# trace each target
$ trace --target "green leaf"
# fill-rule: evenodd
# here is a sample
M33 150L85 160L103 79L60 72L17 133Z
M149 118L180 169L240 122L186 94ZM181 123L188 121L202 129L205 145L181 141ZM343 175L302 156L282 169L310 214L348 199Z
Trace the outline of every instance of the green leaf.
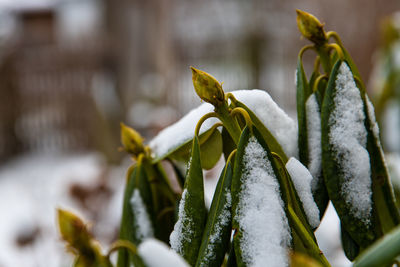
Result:
M342 225L350 235L361 247L365 247L372 243L376 236L374 232L375 226L375 221L373 215L374 211L372 211L372 216L369 217L370 224L355 215L353 211L353 206L344 199L342 192L343 185L346 179L339 159L334 150L330 135L333 126L331 122L334 121L331 117L335 107L334 97L337 93L336 80L342 61L338 60L332 70L323 102L321 113L321 127L323 171L324 175L325 183L329 196L340 218ZM364 112L362 109L360 112Z
M312 91L312 87L318 75L314 72L310 80L310 86L307 82L307 79L303 67L301 58L299 56L298 60L296 73L297 101L298 130L298 136L299 158L301 163L306 166L310 164L308 128L307 129L308 116L306 106L307 100L313 95L317 96L317 101L320 107L321 100L319 91L325 91L323 86L327 87L323 79L319 82L318 91L313 93ZM320 217L321 219L327 207L329 199L324 183L322 173L322 172L313 178L318 180L316 188L313 192L313 197L317 205L320 212Z
M348 64L351 70L354 75L355 76L361 79L361 77L358 69L351 56L345 48L341 43L337 44L341 47L344 57L344 62L345 60Z
M135 215L133 212L131 204L131 199L135 189L137 189L145 205L145 208L150 216L152 217L151 207L153 206L150 186L141 159L139 159L136 165L131 167L128 171L126 185L124 195L122 217L121 221L119 239L129 241L136 245L142 241L137 228L139 225L135 223ZM131 261L137 261L136 256L124 248L120 248L118 254L117 267L129 267Z
M237 267L235 251L233 241L234 243L233 239L230 245L230 248L227 261L226 267Z
M179 218L170 237L171 247L177 252L182 255L189 264L193 266L196 262L202 239L204 227L206 220L207 213L204 202L204 193L203 176L200 155L200 149L198 137L194 136L190 162L185 181L184 189L179 207Z
M341 227L341 237L342 247L347 258L351 261L353 261L358 255L360 251L360 247L359 246L351 237L343 227Z
M312 258L308 256L301 253L291 253L290 256L290 267L324 267L320 263L316 261Z
M281 195L285 205L286 209L291 206L294 211L301 222L307 230L308 234L311 236L314 241L316 241L315 237L309 223L306 215L301 201L298 195L289 173L286 169L285 165L280 158L274 162L278 163L276 165L276 170L275 174L277 177L280 187Z
M214 194L213 199L208 216L206 226L204 230L202 242L200 248L196 266L219 266L223 263L226 251L228 250L231 232L231 195L232 169L232 163L228 161L221 174Z
M318 247L316 239L309 223L302 204L291 178L281 158L279 158L274 162L277 164L275 173L279 182L281 195L285 205L285 209L291 229L292 236L293 250L307 255L313 258L319 262L324 266L330 266L327 260Z
M242 177L244 169L243 159L245 152L245 148L249 141L250 137L250 131L247 125L241 133L238 145L237 152L235 156L234 171L233 175L231 188L232 198L232 227L235 232L233 240L234 249L234 253L236 257L236 262L238 266L246 266L242 254L242 250L240 246L242 237L241 227L236 217L237 206L239 205L239 195L242 189L242 184L243 180Z
M170 181L165 171L162 166L161 162L156 163L152 163L149 159L145 158L143 162L144 169L148 178L149 183L143 184L150 188L151 192L147 189L142 190L142 194L146 193L146 202L151 209L149 209L155 229L155 237L165 242L169 242L169 236L172 231L175 221L173 216L170 216L173 212L174 207L177 201L177 197L171 186Z
M212 134L207 140L207 141L200 145L201 154L201 158L202 168L208 170L214 167L215 165L221 157L223 149L222 137L220 131L216 129L217 130L214 130Z
M373 197L374 207L377 214L378 225L380 225L380 231L376 230L379 236L390 231L400 223L400 215L396 205L396 201L391 181L389 176L382 149L379 137L378 127L376 124L375 116L372 103L369 101L368 97L364 92L363 97L365 112L367 118L365 123L368 134L367 147L370 157L371 170Z
M262 195L249 195L255 193L255 185L247 183L247 179L251 178L258 182L263 178L273 178L268 176L265 172L270 172L268 165L264 167L259 166L261 160L269 161L271 168L278 180L278 171L271 153L269 149L261 135L254 126L251 131L247 125L243 130L238 145L237 153L235 157L234 172L232 180L232 207L233 219L232 223L235 234L233 240L235 249L236 259L238 266L245 266L256 259L251 257L256 253L257 247L250 246L245 242L249 242L247 231L250 231L249 225L243 221L247 221L241 216L246 216L246 211L242 205L252 206L252 216L256 216L254 213L259 212L261 216L265 216L265 203L266 199L262 198ZM249 171L248 166L249 162L245 162L250 153L247 149L251 140L255 140L259 146L251 146L260 154L254 155L257 159L255 163L257 169ZM272 190L276 190L274 182L269 180L267 187ZM290 246L289 241L282 236L281 242L283 246ZM248 197L253 197L256 203L248 203ZM276 180L276 186L279 190L280 185ZM282 218L283 222L287 221L287 218ZM263 240L263 242L272 242L269 240ZM264 151L261 155L260 147ZM254 228L258 231L262 231L262 229ZM260 227L259 223L253 226ZM252 239L251 243L257 246ZM284 207L282 207L282 213L284 213ZM281 192L286 189L280 188ZM282 196L278 195L278 199ZM259 185L264 187L264 184ZM279 209L277 206L275 209ZM265 264L268 265L267 261Z
M121 220L119 237L120 239L132 241L134 236L134 230L132 226L133 217L132 212L130 205L130 198L133 192L135 179L138 171L136 166L131 166L128 170L123 203L122 216ZM118 254L117 267L130 267L129 252L127 249L119 249Z
M400 254L400 226L397 226L396 228L386 235L380 239L367 249L360 255L356 258L353 267L364 267L387 266L391 266L397 256L398 257Z
M223 148L223 152L225 160L228 160L229 156L234 149L236 149L236 145L234 141L227 130L223 126L222 132L222 136Z
M308 143L307 127L306 110L306 102L312 92L308 84L306 75L303 68L302 61L301 57L298 57L297 67L296 72L296 95L297 107L298 129L298 137L299 157L300 161L307 166L309 162Z

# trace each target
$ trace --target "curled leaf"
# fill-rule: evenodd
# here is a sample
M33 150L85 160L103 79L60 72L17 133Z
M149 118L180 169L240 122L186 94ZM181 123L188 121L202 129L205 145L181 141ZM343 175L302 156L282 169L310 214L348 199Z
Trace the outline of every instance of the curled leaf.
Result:
M201 244L206 217L207 212L205 207L204 198L204 193L203 176L200 158L200 150L198 138L197 136L194 137L192 151L188 169L186 176L184 188L179 206L179 210L178 219L170 236L170 240L171 248L184 257L189 264L194 265L196 261L199 250Z
M346 62L338 60L332 70L323 102L321 114L322 125L322 148L323 170L326 187L330 198L341 220L342 225L354 240L362 247L366 247L376 239L376 225L373 206L370 156L367 149L367 130L365 126L366 116L361 94L355 83L353 75Z
M221 266L228 248L231 232L231 194L232 168L232 163L228 161L224 169L223 169L216 188L215 191L205 227L197 261L196 266Z

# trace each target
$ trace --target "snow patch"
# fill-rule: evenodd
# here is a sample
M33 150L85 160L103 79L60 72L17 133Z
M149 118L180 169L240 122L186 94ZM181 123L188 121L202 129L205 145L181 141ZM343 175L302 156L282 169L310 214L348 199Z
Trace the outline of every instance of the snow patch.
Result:
M374 107L367 94L366 96L366 100L368 116L370 124L371 130L374 136L378 141L380 140L379 135L379 127L376 120L375 115Z
M311 174L305 166L301 162L296 159L292 157L286 164L286 168L289 173L291 177L296 190L301 201L308 220L312 228L317 228L320 223L319 214L319 210L313 198L311 185L313 178Z
M192 110L186 115L177 122L166 128L161 131L155 138L150 141L149 145L155 155L154 154L155 158L162 156L173 150L182 144L192 139L193 139L195 128L197 123L201 117L210 112L213 112L214 108L210 103L204 103L196 108ZM202 125L200 130L200 134L201 134L210 129L214 124L219 121L215 118L210 118L205 121Z
M225 195L225 204L222 210L222 211L216 219L217 224L216 222L215 228L213 228L213 232L211 233L209 238L209 242L206 249L205 255L202 262L199 266L209 266L209 264L208 264L211 259L215 257L214 253L215 243L219 240L221 233L222 230L230 223L231 215L231 206L232 202L230 190L231 189L227 188L226 187L224 197Z
M239 230L242 234L240 246L244 263L248 266L288 266L288 249L291 239L290 230L284 209L284 205L280 195L279 185L266 152L254 137L251 137L246 147L243 159L244 169L241 179L242 187L239 194L239 201L236 210L235 218L239 224Z
M288 157L292 156L297 157L298 153L297 142L297 125L272 99L269 94L261 90L253 89L255 90L240 90L231 92L236 98L250 108L261 121L266 126L281 145ZM197 123L202 116L214 110L214 108L210 103L205 103L191 111L177 122L164 129L154 138L150 141L149 145L153 152L155 157L160 157L175 149L180 145L192 139L194 135L195 128ZM210 129L214 124L219 121L215 118L210 118L204 122L200 130L200 134Z
M138 189L134 189L134 191L130 200L132 211L134 215L134 226L136 230L136 232L135 230L137 240L140 242L147 238L155 236L154 235L154 233L151 221L148 213L139 191Z
M363 102L359 90L356 86L353 76L347 64L343 62L340 67L336 80L336 92L334 96L335 107L328 122L331 126L329 137L333 150L335 159L339 164L344 177L341 192L345 200L351 207L351 211L355 217L363 221L365 223L369 225L372 208L371 174L369 154L366 149L367 141L367 131L364 124L365 118Z
M172 249L178 253L182 255L182 243L187 240L189 243L193 234L193 221L186 215L185 210L185 202L189 196L187 189L184 189L179 206L178 216L178 220L174 226L174 230L172 232L170 236L170 244Z
M313 93L306 102L306 118L308 141L308 149L309 159L308 168L313 178L311 182L311 188L313 192L317 189L318 180L321 175L322 169L322 158L321 135L321 124L320 109L315 94Z
M288 157L298 157L298 146L297 142L298 138L297 124L276 104L268 93L264 91L256 89L251 90L240 90L232 92L237 99L243 103L254 112L254 113L267 128L280 144L283 150Z
M162 242L158 240L153 238L149 238L140 244L138 248L138 252L141 257L146 265L146 266L151 267L158 267L162 266L167 267L190 267L181 256L174 251L170 249L167 245Z

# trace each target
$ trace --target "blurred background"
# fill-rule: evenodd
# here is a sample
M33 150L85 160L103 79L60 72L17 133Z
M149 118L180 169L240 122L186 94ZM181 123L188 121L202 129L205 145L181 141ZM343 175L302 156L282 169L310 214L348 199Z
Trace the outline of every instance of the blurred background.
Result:
M399 36L394 33L400 29L400 17L392 25L392 32L382 30L384 24L388 29L388 16L400 9L400 2L396 0L377 1L345 0L328 1L306 0L287 1L237 0L118 0L0 0L0 267L27 266L70 266L71 261L58 237L54 215L56 206L72 209L88 220L94 222L93 232L106 245L117 237L125 170L132 161L123 153L119 152L119 122L123 121L136 129L149 140L161 129L177 120L200 102L192 87L190 65L205 70L222 82L225 91L248 88L265 89L287 113L296 119L294 75L298 50L309 42L300 38L296 23L296 8L310 12L326 24L326 29L338 32L360 70L362 77L382 114L388 101L397 96L396 82L387 83L389 64L384 60L397 51L398 67L400 66L400 44L394 49L388 44ZM397 105L389 110L386 123L388 144L385 149L394 152L400 150L400 110ZM337 218L325 219L327 233L321 233L319 237L327 242L320 246L328 251L339 251ZM334 266L345 266L349 263L334 253L330 256ZM304 59L308 75L312 66L312 53L306 53ZM380 97L384 90L392 92Z

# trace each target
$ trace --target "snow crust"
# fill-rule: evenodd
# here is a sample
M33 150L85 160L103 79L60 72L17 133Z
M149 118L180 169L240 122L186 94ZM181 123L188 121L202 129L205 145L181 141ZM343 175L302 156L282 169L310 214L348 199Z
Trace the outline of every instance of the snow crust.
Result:
M210 235L209 240L209 242L207 246L205 256L200 266L209 266L209 261L215 257L214 253L214 250L217 240L218 242L221 234L221 231L230 223L231 215L231 206L232 202L230 190L227 187L224 194L225 198L225 204L222 211L216 219L216 223L215 227Z
M292 157L286 164L286 168L289 173L291 177L296 190L301 201L308 220L312 228L317 228L320 223L319 214L319 210L313 198L312 190L311 185L313 178L311 174L305 166L301 162L296 159Z
M242 235L240 246L244 263L248 266L288 266L288 249L291 240L291 236L287 218L284 209L284 205L280 195L279 185L266 152L253 136L251 137L245 149L245 154L243 159L244 167L244 171L242 177L242 187L240 191L238 204L235 216L240 228Z
M250 108L261 121L271 132L280 144L288 157L293 156L297 157L298 153L297 142L297 126L295 122L275 103L267 92L256 89L251 90L239 90L231 92L236 98ZM204 103L191 111L177 122L162 130L156 137L151 140L149 144L156 158L166 154L182 144L193 138L196 125L200 118L207 113L213 112L214 108L210 103ZM218 120L215 118L210 118L204 122L200 130L200 134L210 129Z
M134 189L134 191L130 200L131 207L134 215L134 226L136 230L136 237L140 242L147 238L155 236L154 235L154 233L151 221L148 213L139 191L138 189Z
M331 131L329 135L335 158L340 165L344 180L342 184L341 192L346 202L351 206L350 210L356 218L360 219L366 224L370 223L371 209L372 211L371 171L369 154L366 149L367 139L367 131L364 124L365 118L363 102L359 90L356 86L353 76L347 64L343 62L340 67L336 80L336 87L337 91L334 96L335 107L328 122L331 126Z
M154 138L150 141L149 145L156 158L166 154L180 145L192 139L193 139L196 125L199 120L203 116L208 113L213 112L214 108L210 103L204 103L196 108L192 110L186 115L177 122L168 127L164 129ZM200 130L200 134L201 134L210 129L214 124L219 121L215 118L210 118L205 121L202 126Z
M315 94L313 94L306 100L306 122L307 128L308 148L309 162L307 166L313 178L311 182L311 187L314 193L316 189L318 183L318 179L321 175L322 169L322 158L321 135L321 123L320 110Z
M56 221L56 207L72 211L78 215L86 222L93 222L93 215L74 198L70 194L71 186L78 185L87 188L91 188L99 184L99 180L104 170L105 163L101 155L92 153L88 154L75 154L45 153L41 152L22 155L0 166L0 199L1 203L0 208L1 219L0 226L0 266L8 267L19 266L29 267L46 266L73 266L73 256L65 250L65 243L61 240ZM129 158L125 165L111 167L106 180L108 188L112 190L112 196L110 200L100 195L100 199L96 198L97 205L101 205L96 222L91 229L102 244L110 244L113 240L115 233L115 228L119 226L119 221L121 214L121 205L123 197L123 187L126 170L132 162ZM37 226L40 231L32 243L22 247L18 246L16 242L17 236L32 233ZM90 208L94 202L91 197Z
M380 143L379 131L379 127L376 120L375 115L374 107L367 94L366 96L366 100L368 116L370 124L371 129L374 136L379 142Z
M162 266L167 267L190 267L181 256L171 249L164 243L158 240L153 238L149 238L140 244L138 248L138 252L141 257L146 265L146 266L151 267L158 267Z
M268 93L264 91L256 89L251 90L240 90L232 92L236 98L250 108L254 113L268 129L277 140L288 157L298 157L298 143L297 145L298 135L297 124L276 104Z
M186 215L185 210L185 202L189 196L187 189L184 189L179 206L178 216L178 220L174 226L174 230L172 232L170 236L170 244L172 249L178 253L182 255L182 248L183 250L182 243L185 241L190 241L193 234L193 221Z

